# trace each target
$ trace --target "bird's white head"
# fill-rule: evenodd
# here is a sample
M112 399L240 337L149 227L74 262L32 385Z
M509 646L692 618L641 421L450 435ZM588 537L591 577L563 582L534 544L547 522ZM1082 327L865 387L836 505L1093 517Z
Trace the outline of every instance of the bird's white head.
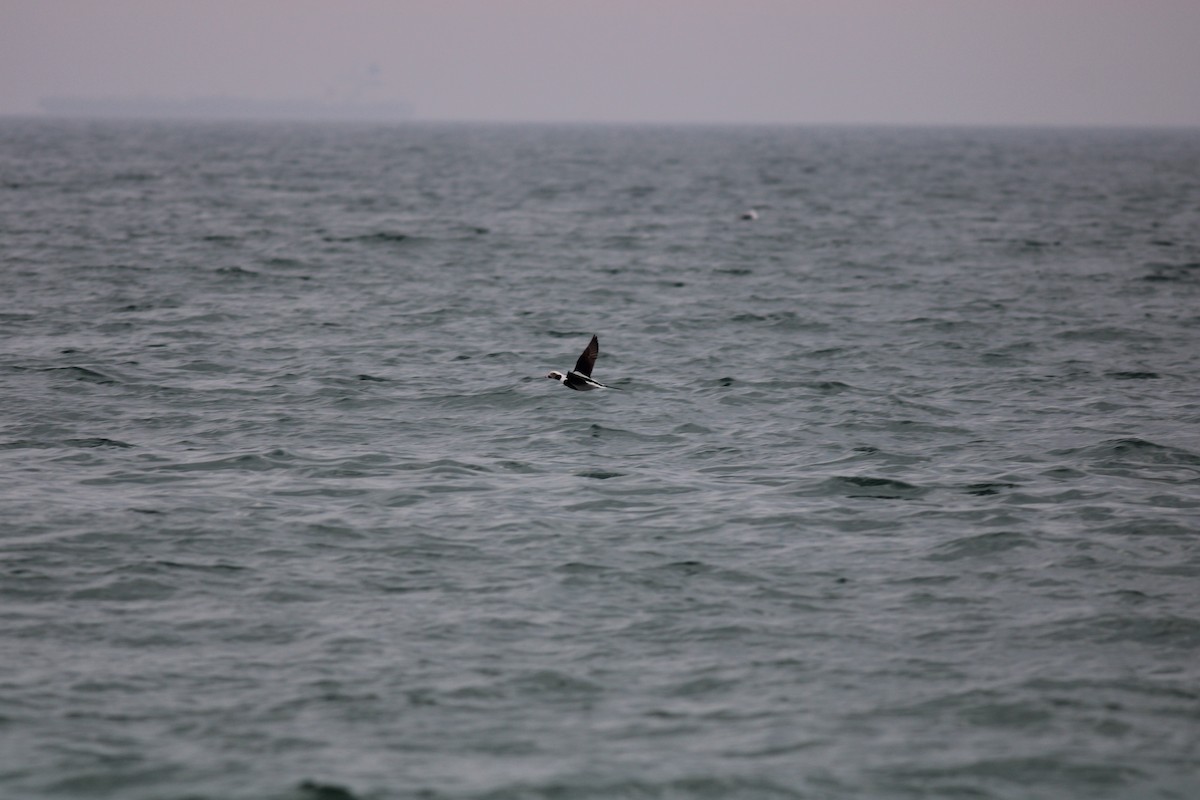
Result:
M561 382L565 379L563 374L557 371L551 371L546 377L549 379L557 380Z

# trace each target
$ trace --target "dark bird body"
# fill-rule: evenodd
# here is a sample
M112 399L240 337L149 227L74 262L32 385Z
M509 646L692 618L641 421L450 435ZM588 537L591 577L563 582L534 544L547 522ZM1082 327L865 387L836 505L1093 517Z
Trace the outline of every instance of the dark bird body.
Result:
M548 374L547 378L557 380L567 387L575 390L584 391L600 388L610 388L592 379L591 374L599 353L598 337L594 334L589 343L577 360L574 369L565 374L554 370Z

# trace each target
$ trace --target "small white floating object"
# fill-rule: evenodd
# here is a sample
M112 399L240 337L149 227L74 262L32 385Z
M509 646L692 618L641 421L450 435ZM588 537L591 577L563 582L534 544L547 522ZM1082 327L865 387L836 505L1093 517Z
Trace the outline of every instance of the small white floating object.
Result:
M742 213L740 218L743 220L758 220L758 212L754 208L750 208Z

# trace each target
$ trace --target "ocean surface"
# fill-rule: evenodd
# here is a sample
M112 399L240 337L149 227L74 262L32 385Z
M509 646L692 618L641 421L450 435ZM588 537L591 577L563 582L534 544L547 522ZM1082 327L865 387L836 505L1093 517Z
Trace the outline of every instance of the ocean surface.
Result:
M0 133L0 798L19 800L524 800L870 798L1194 798L1200 795L1200 131L403 125L84 121L4 118ZM593 376L614 389L575 393L544 376L570 367L594 332L602 350Z

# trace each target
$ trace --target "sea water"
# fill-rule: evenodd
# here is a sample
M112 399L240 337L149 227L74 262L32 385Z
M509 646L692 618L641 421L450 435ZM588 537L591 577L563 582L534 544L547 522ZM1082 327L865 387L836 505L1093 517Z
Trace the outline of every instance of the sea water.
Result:
M171 800L761 798L1191 798L1200 794L1200 138L1198 131L274 124L9 119L0 131L0 797ZM601 345L594 376L613 390L575 393L544 375L571 367L594 332Z

